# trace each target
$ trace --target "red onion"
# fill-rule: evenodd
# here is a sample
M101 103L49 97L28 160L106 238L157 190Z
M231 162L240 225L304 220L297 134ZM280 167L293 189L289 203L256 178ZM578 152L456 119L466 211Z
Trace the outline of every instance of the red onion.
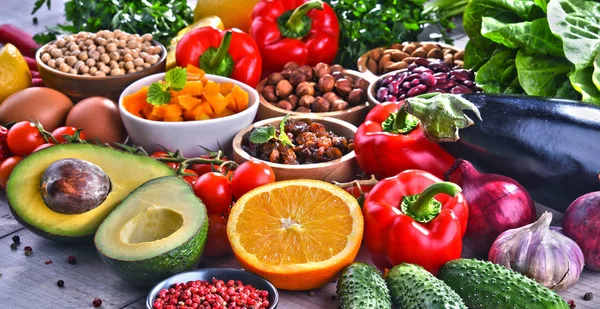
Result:
M501 175L480 173L466 160L458 159L445 176L446 180L450 180L462 187L464 196L469 206L469 217L464 242L468 246L477 254L486 256L493 242L502 232L529 224L536 220L535 206L532 199L523 187L513 179Z
M578 281L584 266L584 259L582 251L574 241L561 233L560 228L551 228L552 214L546 211L536 222L522 227L505 231L495 240L489 253L488 259L492 262L518 272L551 289L563 290L572 286Z
M584 255L586 268L596 271L600 271L600 191L586 194L578 198L567 208L562 221L562 225L564 233L578 244L582 250Z

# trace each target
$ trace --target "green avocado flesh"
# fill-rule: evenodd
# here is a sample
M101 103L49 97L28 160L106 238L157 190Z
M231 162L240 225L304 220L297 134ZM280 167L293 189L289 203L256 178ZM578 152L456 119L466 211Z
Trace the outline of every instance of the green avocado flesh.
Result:
M207 235L208 223L206 208L185 181L175 176L171 176L150 180L132 192L104 221L99 227L95 237L95 245L103 261L121 278L135 285L151 285L172 275L192 268L197 264L202 254Z
M62 241L91 240L99 225L118 204L133 190L149 180L160 177L174 175L174 170L150 157L127 153L106 147L88 144L64 144L54 146L32 153L16 166L9 179L7 186L7 200L16 219L36 234L49 239ZM42 195L42 177L50 165L62 159L76 159L95 164L100 168L110 181L110 190L104 200L96 207L81 213L63 213L52 210L46 203Z
M461 296L467 306L472 309L495 309L499 308L508 309L568 309L569 305L556 293L531 279L497 264L473 259L458 259L447 263L440 269L438 276Z
M390 289L393 304L396 308L409 309L467 309L461 297L447 285L442 281L436 278L429 272L420 266L411 264L403 263L392 268L387 275L386 280Z
M388 288L385 281L378 270L373 266L363 263L354 263L344 270L340 276L337 285L337 293L340 299L340 304L342 309L391 309L391 302Z

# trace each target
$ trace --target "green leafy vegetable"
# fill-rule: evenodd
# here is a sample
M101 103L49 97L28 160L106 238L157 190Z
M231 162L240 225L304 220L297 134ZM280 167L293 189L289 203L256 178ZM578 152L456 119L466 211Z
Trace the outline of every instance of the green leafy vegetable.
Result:
M286 123L290 116L289 114L283 118L279 124L279 135L277 135L276 128L271 125L255 128L252 132L249 137L250 142L257 144L261 144L266 143L273 139L277 140L282 144L290 147L294 147L294 145L285 132L284 128Z
M480 68L476 77L476 84L486 92L493 93L503 93L513 82L517 75L515 60L517 52L511 49L501 48L491 57L491 59Z
M464 64L465 68L470 69L477 70L490 59L499 45L481 36L477 36L479 37L472 38L468 41L465 49L464 58Z
M188 5L186 0L130 0L126 1L108 0L67 0L64 6L65 17L68 23L50 28L44 35L35 35L36 42L43 44L47 42L58 34L67 33L74 33L82 31L96 32L102 30L113 30L120 29L129 33L136 33L140 34L151 33L156 40L167 46L171 37L175 36L177 32L190 24L193 19L193 11ZM37 0L34 5L32 15L45 4L50 8L51 0Z
M537 6L533 0L472 0L467 7L465 11L463 24L465 31L470 38L481 36L482 20L483 17L491 17L499 21L506 23L511 23L523 21L530 21L545 16L542 10Z
M186 83L187 79L187 73L185 68L175 67L167 72L165 75L165 81L161 81L152 83L148 89L147 98L147 102L153 105L158 106L166 104L171 100L171 90L175 91L179 91L183 89Z
M567 74L571 71L572 65L567 59L547 56L531 55L519 49L516 59L516 65L518 72L519 80L522 87L528 95L550 97L554 97L557 91L564 81L568 79Z
M581 70L572 72L569 76L570 81L572 85L578 92L582 94L582 100L587 102L600 105L600 91L593 81L590 77L593 73L594 67L588 67Z

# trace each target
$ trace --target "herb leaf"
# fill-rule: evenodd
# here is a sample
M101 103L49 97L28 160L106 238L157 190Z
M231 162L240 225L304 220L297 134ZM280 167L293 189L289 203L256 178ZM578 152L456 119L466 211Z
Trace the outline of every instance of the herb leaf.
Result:
M284 127L285 129L285 124L289 118L290 116L288 113L282 120L280 123L280 130L279 139L283 145L290 146L288 147L293 147L294 145L285 132Z
M158 106L166 104L170 101L171 97L171 93L166 85L160 82L156 82L151 84L148 90L147 97L147 102L155 106Z
M270 125L267 126L255 128L252 132L249 137L250 142L254 143L255 144L261 144L269 142L271 139L276 138L276 131L275 127L274 127Z
M184 88L187 81L187 73L185 68L175 67L167 72L165 76L165 79L172 91L180 91Z

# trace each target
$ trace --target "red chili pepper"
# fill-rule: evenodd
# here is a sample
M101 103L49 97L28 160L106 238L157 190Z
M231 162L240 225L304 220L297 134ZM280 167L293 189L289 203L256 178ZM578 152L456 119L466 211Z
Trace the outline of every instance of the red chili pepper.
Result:
M313 66L320 62L331 64L334 60L337 54L339 38L339 26L336 14L329 5L317 0L263 0L256 5L253 12L253 19L250 33L255 40L264 59L264 64L263 68L266 73L277 72L281 71L287 62L297 62L300 66L309 65Z
M460 187L450 182L443 182L438 178L428 172L417 170L407 170L395 176L381 180L369 193L364 204L363 210L365 221L364 241L375 265L382 269L389 268L404 262L418 264L435 274L442 265L451 260L460 258L462 249L462 237L466 229L468 214L468 206L462 195Z
M252 87L256 87L260 80L262 67L262 60L257 46L252 37L238 29L222 30L212 27L203 27L191 31L184 36L177 45L176 52L176 59L178 66L185 67L190 64L199 67L207 73L228 77L245 83Z
M360 125L355 135L354 148L358 164L367 174L375 174L382 178L393 176L405 170L416 169L427 171L442 179L445 173L453 164L455 159L447 153L437 144L428 140L423 134L419 120L415 117L406 113L403 107L403 102L392 102L376 105L368 114L364 123Z

